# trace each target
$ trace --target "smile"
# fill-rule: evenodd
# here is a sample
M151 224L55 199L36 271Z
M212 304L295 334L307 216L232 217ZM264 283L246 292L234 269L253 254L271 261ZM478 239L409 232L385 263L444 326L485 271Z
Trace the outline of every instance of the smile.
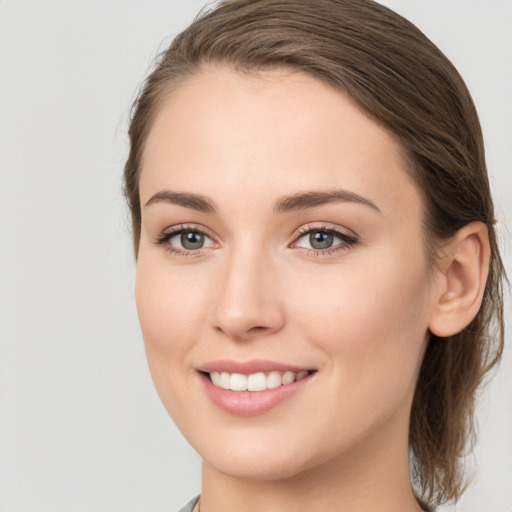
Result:
M241 391L249 391L254 392L277 388L284 385L287 385L307 377L310 372L308 371L295 372L289 371L284 372L274 371L268 373L260 372L247 375L239 373L218 372L214 371L209 374L211 382L216 386L226 390Z
M318 373L316 369L306 370L308 369L267 361L236 362L223 360L210 363L200 368L198 372L207 396L217 407L228 413L243 416L255 416L269 411L307 387L309 382L312 382Z

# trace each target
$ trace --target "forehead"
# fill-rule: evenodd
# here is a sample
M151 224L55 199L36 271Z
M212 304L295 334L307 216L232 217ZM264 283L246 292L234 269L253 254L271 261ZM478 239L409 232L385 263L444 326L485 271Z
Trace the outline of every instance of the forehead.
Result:
M233 194L249 196L245 199L261 205L268 199L299 190L307 190L341 188L372 197L382 210L400 205L407 209L419 209L419 196L405 169L407 159L402 148L389 132L364 113L344 94L308 75L286 70L276 70L253 74L242 74L224 69L207 69L172 92L161 107L147 140L143 159L140 187L142 202L159 189L169 188L206 194L217 193L220 200L233 200Z

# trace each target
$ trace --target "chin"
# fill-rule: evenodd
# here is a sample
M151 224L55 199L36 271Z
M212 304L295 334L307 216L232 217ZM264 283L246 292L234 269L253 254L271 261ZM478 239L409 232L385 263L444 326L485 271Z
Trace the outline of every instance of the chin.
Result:
M261 458L247 458L243 457L231 458L223 457L221 461L220 459L205 461L221 473L232 478L243 480L262 481L274 481L292 478L306 469L301 464L297 464L297 461L290 461L286 459L268 461Z
M273 481L291 478L313 467L318 463L308 457L306 450L291 445L287 446L282 443L261 443L261 437L259 442L256 440L237 443L220 442L214 446L193 446L207 464L223 474L232 478L243 480L264 481Z

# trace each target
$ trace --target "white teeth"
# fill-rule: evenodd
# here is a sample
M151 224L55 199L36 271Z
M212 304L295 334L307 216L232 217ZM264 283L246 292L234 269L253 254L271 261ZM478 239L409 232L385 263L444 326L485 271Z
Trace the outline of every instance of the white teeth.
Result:
M267 389L272 389L281 386L282 382L281 381L281 376L280 372L276 371L275 371L268 373L267 380Z
M221 385L221 374L218 372L212 372L210 373L211 381L217 386L223 387Z
M267 387L266 377L265 374L260 372L261 373L252 374L248 376L247 381L247 390L252 391L261 391L266 389Z
M230 389L230 374L226 372L222 372L221 375L220 383L219 386L225 389Z
M242 374L233 373L230 377L230 389L232 390L239 391L243 391L247 390L247 376Z
M289 371L284 372L272 371L267 374L260 372L253 374L247 375L236 373L231 374L227 372L211 372L210 377L213 384L224 389L238 391L262 391L266 389L273 389L283 385L291 384L292 382L300 380L306 377L310 373L307 371L303 371L296 373Z
M293 372L289 371L286 371L282 377L282 384L284 385L292 383L295 379L295 375L296 376Z

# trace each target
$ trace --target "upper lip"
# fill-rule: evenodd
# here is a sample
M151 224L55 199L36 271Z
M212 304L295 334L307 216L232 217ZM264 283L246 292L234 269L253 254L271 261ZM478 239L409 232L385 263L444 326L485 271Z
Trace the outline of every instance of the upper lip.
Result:
M206 363L198 368L199 371L207 373L216 372L238 373L248 375L261 372L281 371L282 372L290 371L296 373L304 371L312 371L315 369L268 360L253 360L241 362L242 361L225 360L217 360Z

